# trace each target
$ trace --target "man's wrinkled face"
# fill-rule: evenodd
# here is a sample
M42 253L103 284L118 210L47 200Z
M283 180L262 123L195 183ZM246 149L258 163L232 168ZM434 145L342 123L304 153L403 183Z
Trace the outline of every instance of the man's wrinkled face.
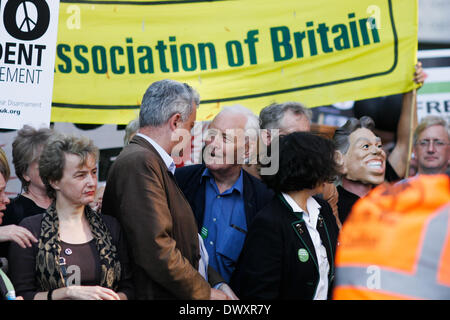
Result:
M349 180L362 182L364 184L371 184L376 185L381 184L384 180L386 155L382 148L381 139L374 134L373 132L365 128L360 128L351 133L349 137L350 146L347 152L344 156L344 177Z
M300 115L296 114L289 110L287 110L280 122L280 135L285 135L289 134L293 132L310 132L310 122L308 118L304 115Z
M219 114L211 123L208 130L208 135L205 142L206 146L204 152L204 158L206 166L211 170L225 169L231 166L240 165L244 163L246 143L245 138L245 127L247 122L247 118L239 114L227 113Z
M447 168L450 155L450 143L446 129L440 125L435 125L427 128L420 134L414 147L414 153L418 163L418 170L419 174L431 174L444 173Z

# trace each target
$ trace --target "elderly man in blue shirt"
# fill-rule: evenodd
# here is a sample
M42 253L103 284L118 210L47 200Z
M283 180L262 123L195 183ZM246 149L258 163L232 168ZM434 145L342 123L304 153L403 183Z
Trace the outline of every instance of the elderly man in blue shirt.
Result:
M210 124L204 150L204 164L194 165L183 167L176 170L175 176L179 185L189 202L192 208L209 257L209 265L219 272L224 279L228 282L234 270L245 240L248 226L258 211L273 197L273 193L259 180L242 169L242 165L248 162L250 155L252 137L256 137L259 127L259 118L248 109L242 106L236 105L223 108Z

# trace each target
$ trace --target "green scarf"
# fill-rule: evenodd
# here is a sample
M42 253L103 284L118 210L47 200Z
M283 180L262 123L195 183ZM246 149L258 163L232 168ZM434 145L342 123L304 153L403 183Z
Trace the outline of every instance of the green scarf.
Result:
M59 221L54 201L43 215L38 246L38 251L36 259L36 268L37 280L43 292L67 286L59 263L60 254L61 250L59 234ZM85 214L90 226L100 256L101 274L100 286L105 287L116 291L121 274L121 266L119 261L116 247L112 242L111 234L99 214L92 210L89 206L85 206Z

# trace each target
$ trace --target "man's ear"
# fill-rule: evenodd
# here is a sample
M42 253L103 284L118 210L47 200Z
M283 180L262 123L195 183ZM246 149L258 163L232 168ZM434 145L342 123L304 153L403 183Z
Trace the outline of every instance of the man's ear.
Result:
M178 127L182 122L182 118L180 113L175 113L170 117L168 122L169 124L170 129L173 131L177 129Z
M334 155L337 165L338 163L340 173L344 176L347 172L347 168L345 159L345 155L341 152L342 151L336 150Z
M30 176L27 174L28 170L27 171L27 172L23 174L22 175L23 179L28 182L32 181L31 180Z
M271 130L269 129L261 129L260 134L261 134L261 138L263 142L266 146L270 145L272 137Z
M49 181L50 186L55 190L60 190L59 185L59 181Z

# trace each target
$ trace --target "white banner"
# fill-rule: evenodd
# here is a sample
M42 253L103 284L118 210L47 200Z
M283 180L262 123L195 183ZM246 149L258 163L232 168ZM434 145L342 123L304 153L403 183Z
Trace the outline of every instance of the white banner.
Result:
M419 25L418 34L419 42L438 43L450 44L450 21L449 17L450 13L450 0L419 0Z
M13 129L21 129L26 123L35 127L49 126L50 121L55 58L59 10L59 1L55 0L48 1L42 0L0 0L0 128Z
M422 63L425 72L428 76L422 88L418 92L417 100L418 118L419 122L424 117L428 115L436 115L444 117L450 122L450 49L446 49L442 50L434 50L418 51L418 58Z

